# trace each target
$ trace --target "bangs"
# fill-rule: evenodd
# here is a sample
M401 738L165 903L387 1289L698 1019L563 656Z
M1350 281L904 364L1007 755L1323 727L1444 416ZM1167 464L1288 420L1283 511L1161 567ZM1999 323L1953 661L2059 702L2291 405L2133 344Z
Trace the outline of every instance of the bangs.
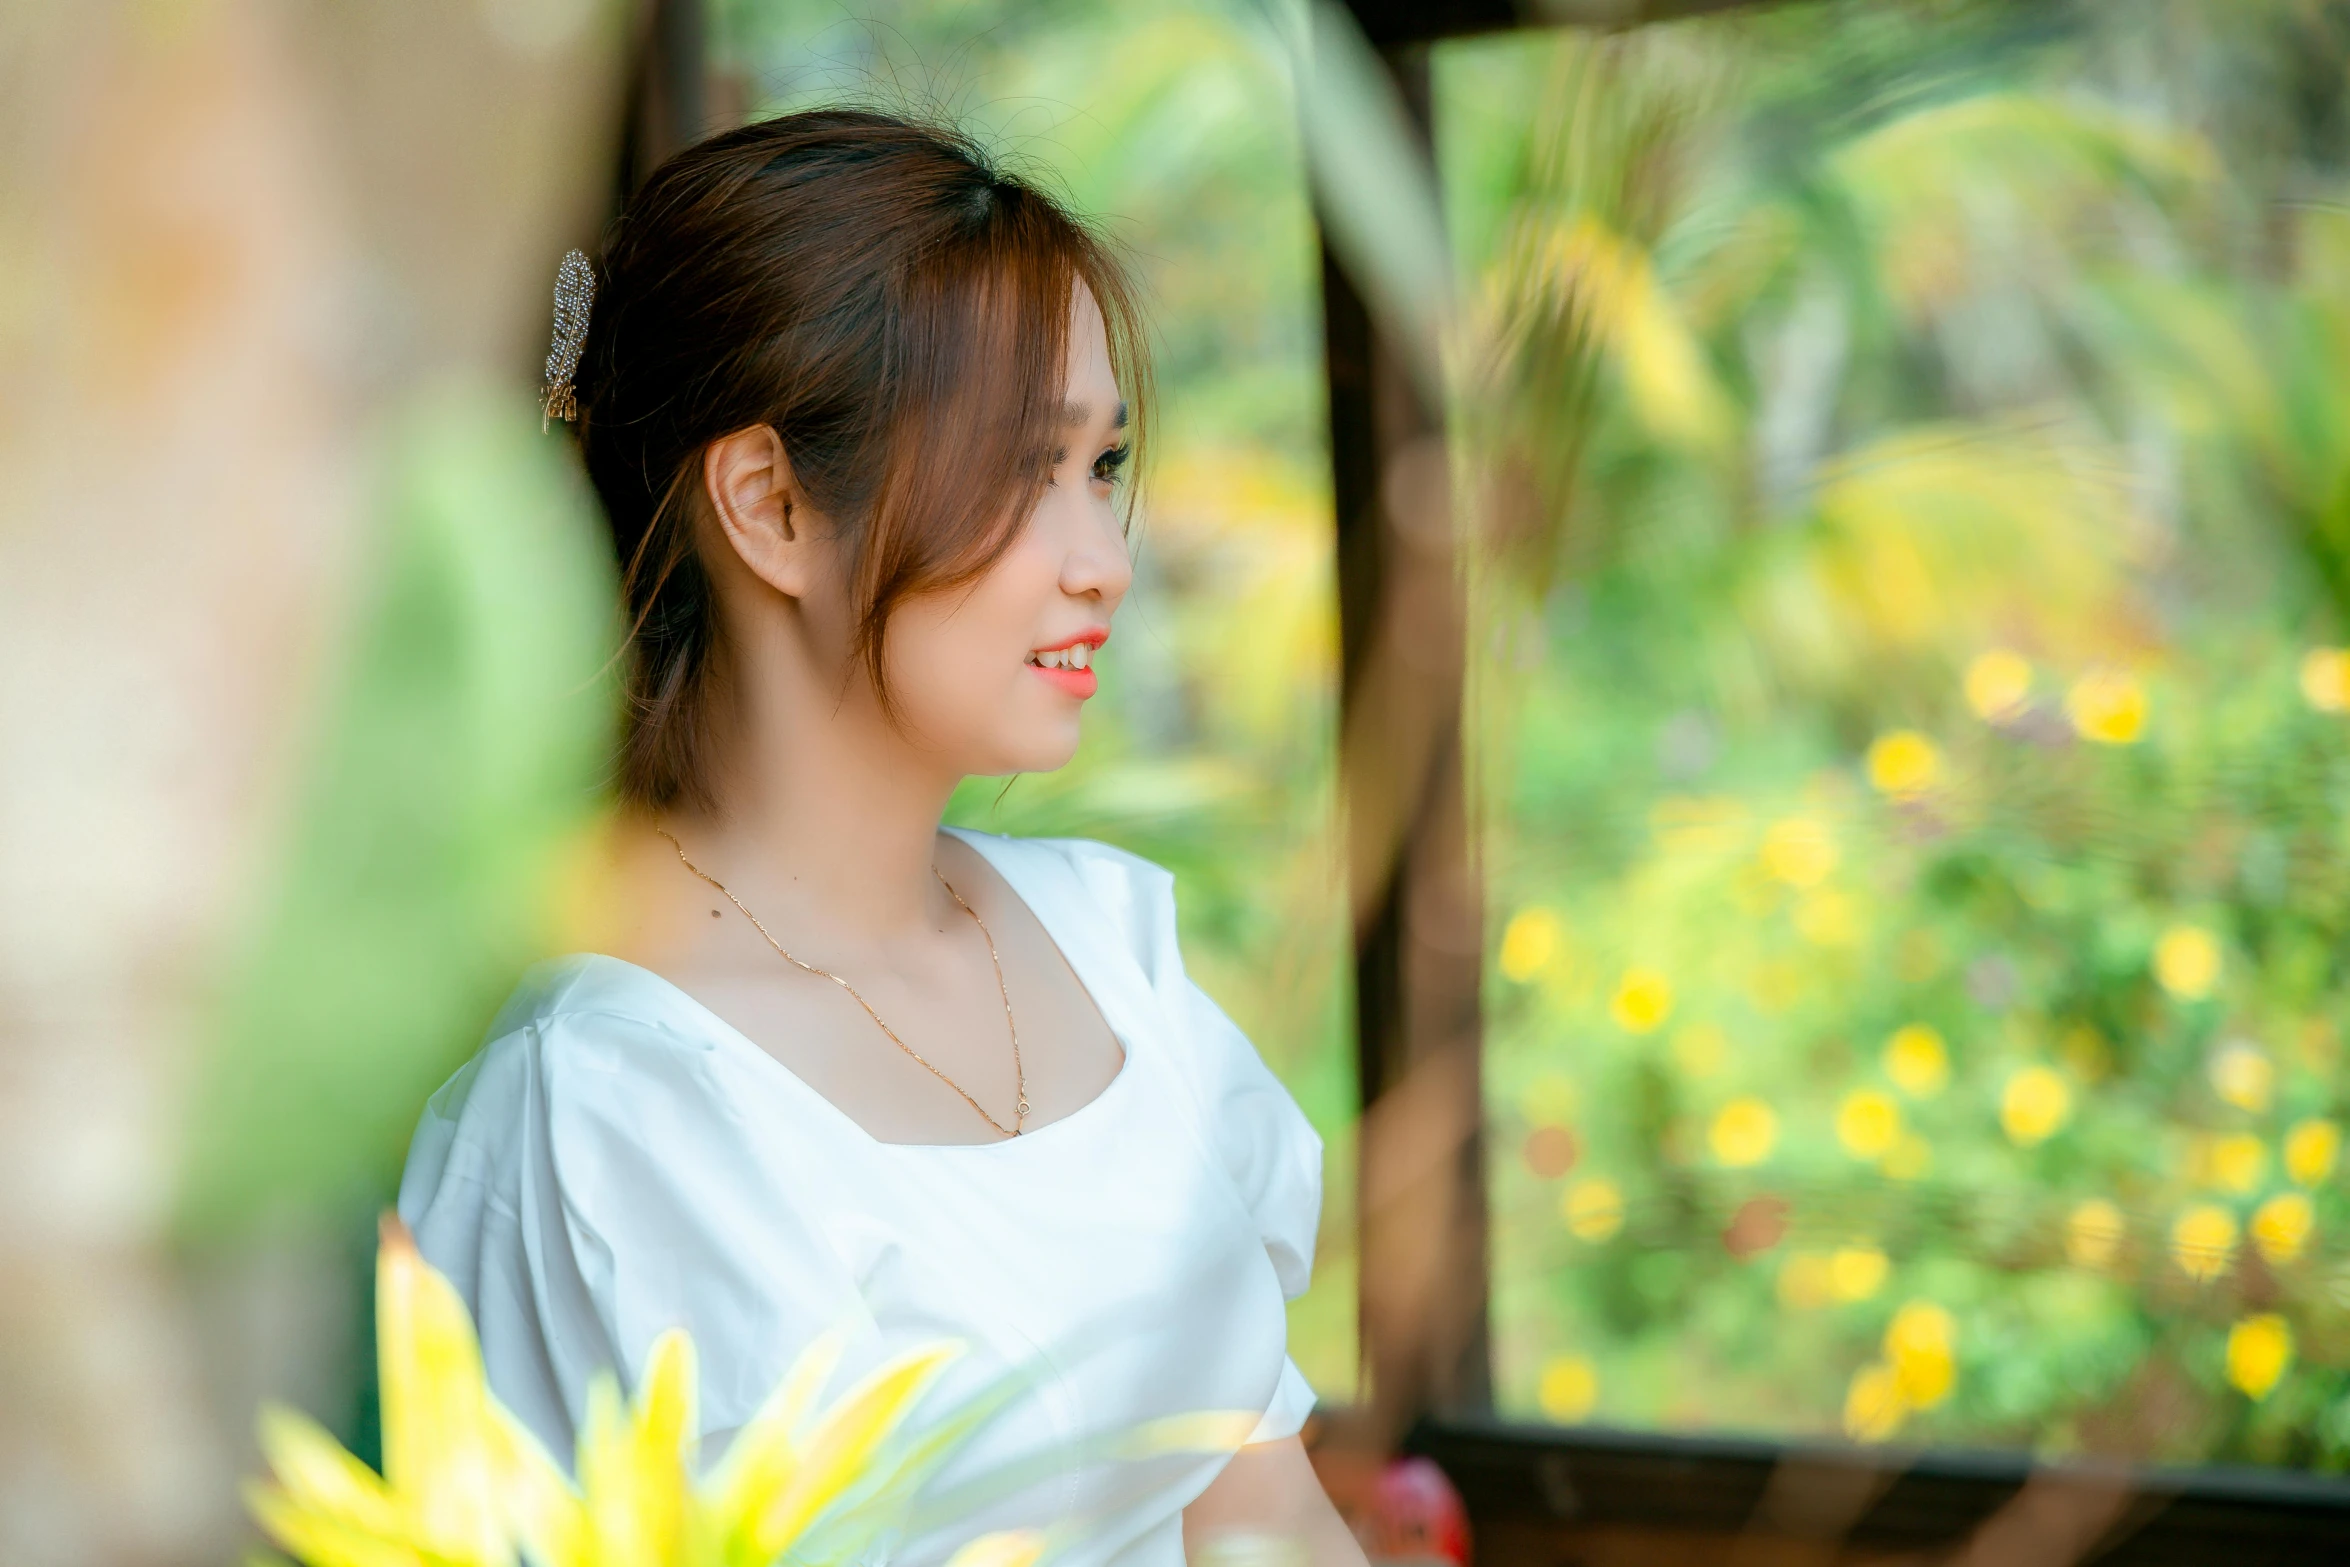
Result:
M1139 457L1150 402L1138 315L1130 280L1098 240L1024 186L1004 182L969 194L970 222L943 245L917 259L903 280L885 383L890 391L885 441L887 467L851 573L860 603L859 649L885 703L884 644L888 615L909 597L962 587L985 573L1013 543L1040 499L1063 431L1072 310L1081 284L1099 310L1114 376L1129 410L1129 436ZM1129 521L1136 491L1130 481L1119 501Z

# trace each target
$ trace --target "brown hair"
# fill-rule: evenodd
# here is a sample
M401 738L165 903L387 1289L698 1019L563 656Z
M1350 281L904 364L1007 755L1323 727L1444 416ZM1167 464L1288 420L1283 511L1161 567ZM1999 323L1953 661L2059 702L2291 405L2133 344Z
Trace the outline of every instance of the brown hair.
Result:
M717 613L710 578L694 549L703 451L716 438L762 424L775 428L811 501L844 529L861 658L887 705L882 656L889 613L907 598L968 583L1001 556L1039 500L1062 414L1069 300L1081 280L1102 308L1113 366L1139 435L1149 392L1142 331L1130 279L1106 244L1046 194L1002 171L961 132L868 111L830 108L760 122L686 148L653 172L608 233L577 383L580 445L621 565L631 638L618 792L637 805L714 807L710 753L720 704Z

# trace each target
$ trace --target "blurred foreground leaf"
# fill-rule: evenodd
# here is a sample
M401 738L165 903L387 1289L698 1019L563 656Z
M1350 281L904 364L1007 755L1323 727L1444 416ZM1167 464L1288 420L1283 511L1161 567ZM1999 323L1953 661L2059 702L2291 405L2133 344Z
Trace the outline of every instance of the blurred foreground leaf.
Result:
M372 556L359 569L342 668L328 676L311 759L249 944L223 982L215 1043L194 1092L181 1221L196 1232L239 1228L270 1212L370 1200L390 1182L424 1098L467 1053L518 970L559 935L557 891L595 819L613 707L605 666L615 643L606 552L561 440L543 434L531 405L460 386L423 396L391 425L380 459Z

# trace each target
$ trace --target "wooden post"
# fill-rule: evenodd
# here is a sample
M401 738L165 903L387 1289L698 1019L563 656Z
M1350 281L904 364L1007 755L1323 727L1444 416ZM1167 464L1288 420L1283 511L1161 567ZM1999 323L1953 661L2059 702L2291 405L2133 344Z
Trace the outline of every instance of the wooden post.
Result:
M638 45L631 58L616 175L615 212L659 163L707 133L707 23L704 0L651 0L638 22Z
M1481 889L1469 830L1462 733L1465 609L1452 529L1448 462L1441 411L1414 385L1403 360L1325 245L1323 270L1342 654L1341 776L1355 923L1357 1027L1363 1119L1358 1187L1361 1343L1376 1439L1390 1442L1423 1410L1481 1408L1490 1402L1480 1084ZM1427 52L1417 47L1384 54L1423 135L1429 134Z

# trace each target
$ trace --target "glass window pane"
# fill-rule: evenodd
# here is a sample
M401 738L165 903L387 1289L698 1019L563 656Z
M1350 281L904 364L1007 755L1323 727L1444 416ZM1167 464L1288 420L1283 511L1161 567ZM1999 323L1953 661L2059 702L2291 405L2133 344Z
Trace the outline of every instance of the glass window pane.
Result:
M1492 906L1487 1061L1497 1395L1505 1413L1556 1421L2342 1468L2350 1455L2350 1204L2341 1181L2344 936L2350 936L2350 246L2340 18L2301 6L2041 7L1914 5L1788 7L1611 35L1531 34L1445 46L1436 62L1440 155L1474 303L1456 418L1496 564L1479 582L1478 740Z

